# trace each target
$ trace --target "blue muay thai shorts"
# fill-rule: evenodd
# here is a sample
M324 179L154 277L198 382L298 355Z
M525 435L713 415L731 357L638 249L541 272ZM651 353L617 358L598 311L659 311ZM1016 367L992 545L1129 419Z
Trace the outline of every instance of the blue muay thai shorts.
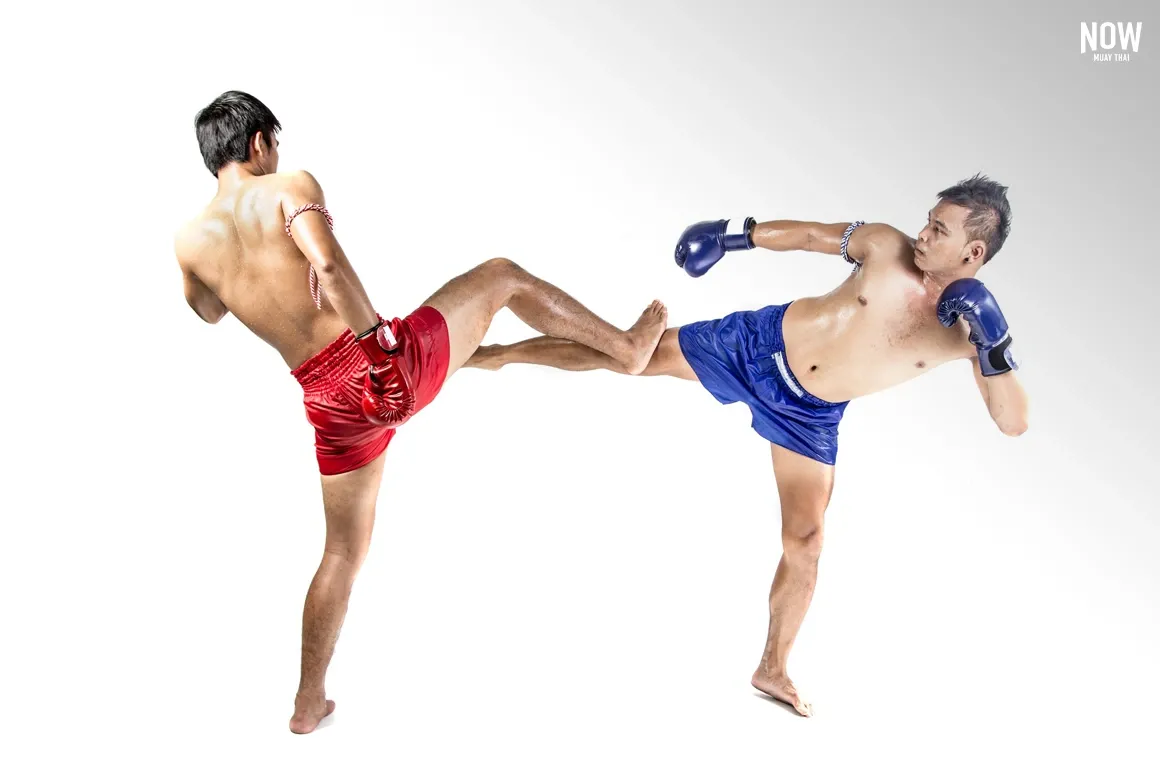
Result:
M783 316L788 304L751 311L736 312L720 319L687 324L678 331L680 348L702 385L722 404L745 403L752 412L752 427L766 440L807 457L831 465L835 463L838 446L838 427L848 402L827 402L807 393L794 376L786 359L782 328Z

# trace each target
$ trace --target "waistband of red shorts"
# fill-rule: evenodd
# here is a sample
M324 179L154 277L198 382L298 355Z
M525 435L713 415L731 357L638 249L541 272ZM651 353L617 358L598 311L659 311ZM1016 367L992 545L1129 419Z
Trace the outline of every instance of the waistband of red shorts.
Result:
M367 360L355 343L355 336L351 330L346 329L328 345L291 372L292 376L301 384L304 390L309 391L323 390L335 383L344 381L351 369L367 364Z

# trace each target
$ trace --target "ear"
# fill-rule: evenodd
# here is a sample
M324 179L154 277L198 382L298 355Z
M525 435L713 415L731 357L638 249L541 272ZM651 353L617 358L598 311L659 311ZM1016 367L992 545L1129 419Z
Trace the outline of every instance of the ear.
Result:
M977 263L981 264L984 260L986 252L986 246L984 242L980 240L972 240L963 251L964 263Z
M257 131L250 139L249 147L250 151L250 156L252 160L256 160L260 157L265 156L269 151L269 147L261 131Z

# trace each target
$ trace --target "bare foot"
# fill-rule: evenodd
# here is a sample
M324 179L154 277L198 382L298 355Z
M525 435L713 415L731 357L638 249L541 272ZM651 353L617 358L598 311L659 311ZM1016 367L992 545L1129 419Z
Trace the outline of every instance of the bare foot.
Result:
M289 723L289 727L292 732L298 734L306 734L315 730L322 719L330 715L335 710L335 702L322 697L312 698L298 697L295 701L295 712Z
M775 699L791 706L801 715L808 717L812 716L812 706L801 698L794 685L786 674L768 674L764 668L759 668L752 678L751 683L753 687Z
M479 346L471 357L464 363L464 367L469 368L476 368L494 371L501 369L506 363L503 357L504 345L495 344L486 346Z
M638 320L627 332L629 347L627 354L621 357L614 357L624 365L630 375L638 375L645 370L667 326L667 307L659 301L653 301L644 311Z

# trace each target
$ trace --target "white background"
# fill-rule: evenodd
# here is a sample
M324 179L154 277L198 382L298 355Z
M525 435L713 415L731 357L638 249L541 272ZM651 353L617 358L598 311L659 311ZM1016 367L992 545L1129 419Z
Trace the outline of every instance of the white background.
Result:
M851 757L877 748L899 757L1147 756L1155 751L1157 604L1155 333L1151 322L1157 197L1155 26L1142 7L1057 4L1048 15L989 8L717 3L460 3L361 5L285 3L6 9L4 48L5 409L2 699L4 757L75 757L101 747L122 757L714 757ZM281 118L283 169L308 168L322 182L342 241L380 312L405 315L446 279L493 255L509 256L623 327L654 297L666 300L674 325L830 290L848 273L840 260L803 253L735 255L699 281L672 265L672 243L690 221L730 216L884 221L916 234L939 190L980 170L1011 186L1015 231L983 275L1012 325L1033 407L1029 433L1005 439L988 418L964 362L849 406L816 597L790 661L790 672L817 712L808 722L758 696L747 683L764 645L769 584L779 556L779 516L768 452L741 406L722 407L694 383L514 367L495 374L463 370L391 446L371 555L358 581L327 687L339 710L311 737L287 732L297 675L302 598L320 557L323 527L312 439L289 368L233 319L204 326L183 303L171 236L215 191L196 149L193 114L227 88L253 92ZM1097 64L1077 53L1079 20L1143 19L1142 47L1129 64ZM489 343L528 338L529 330L505 313L494 323Z

